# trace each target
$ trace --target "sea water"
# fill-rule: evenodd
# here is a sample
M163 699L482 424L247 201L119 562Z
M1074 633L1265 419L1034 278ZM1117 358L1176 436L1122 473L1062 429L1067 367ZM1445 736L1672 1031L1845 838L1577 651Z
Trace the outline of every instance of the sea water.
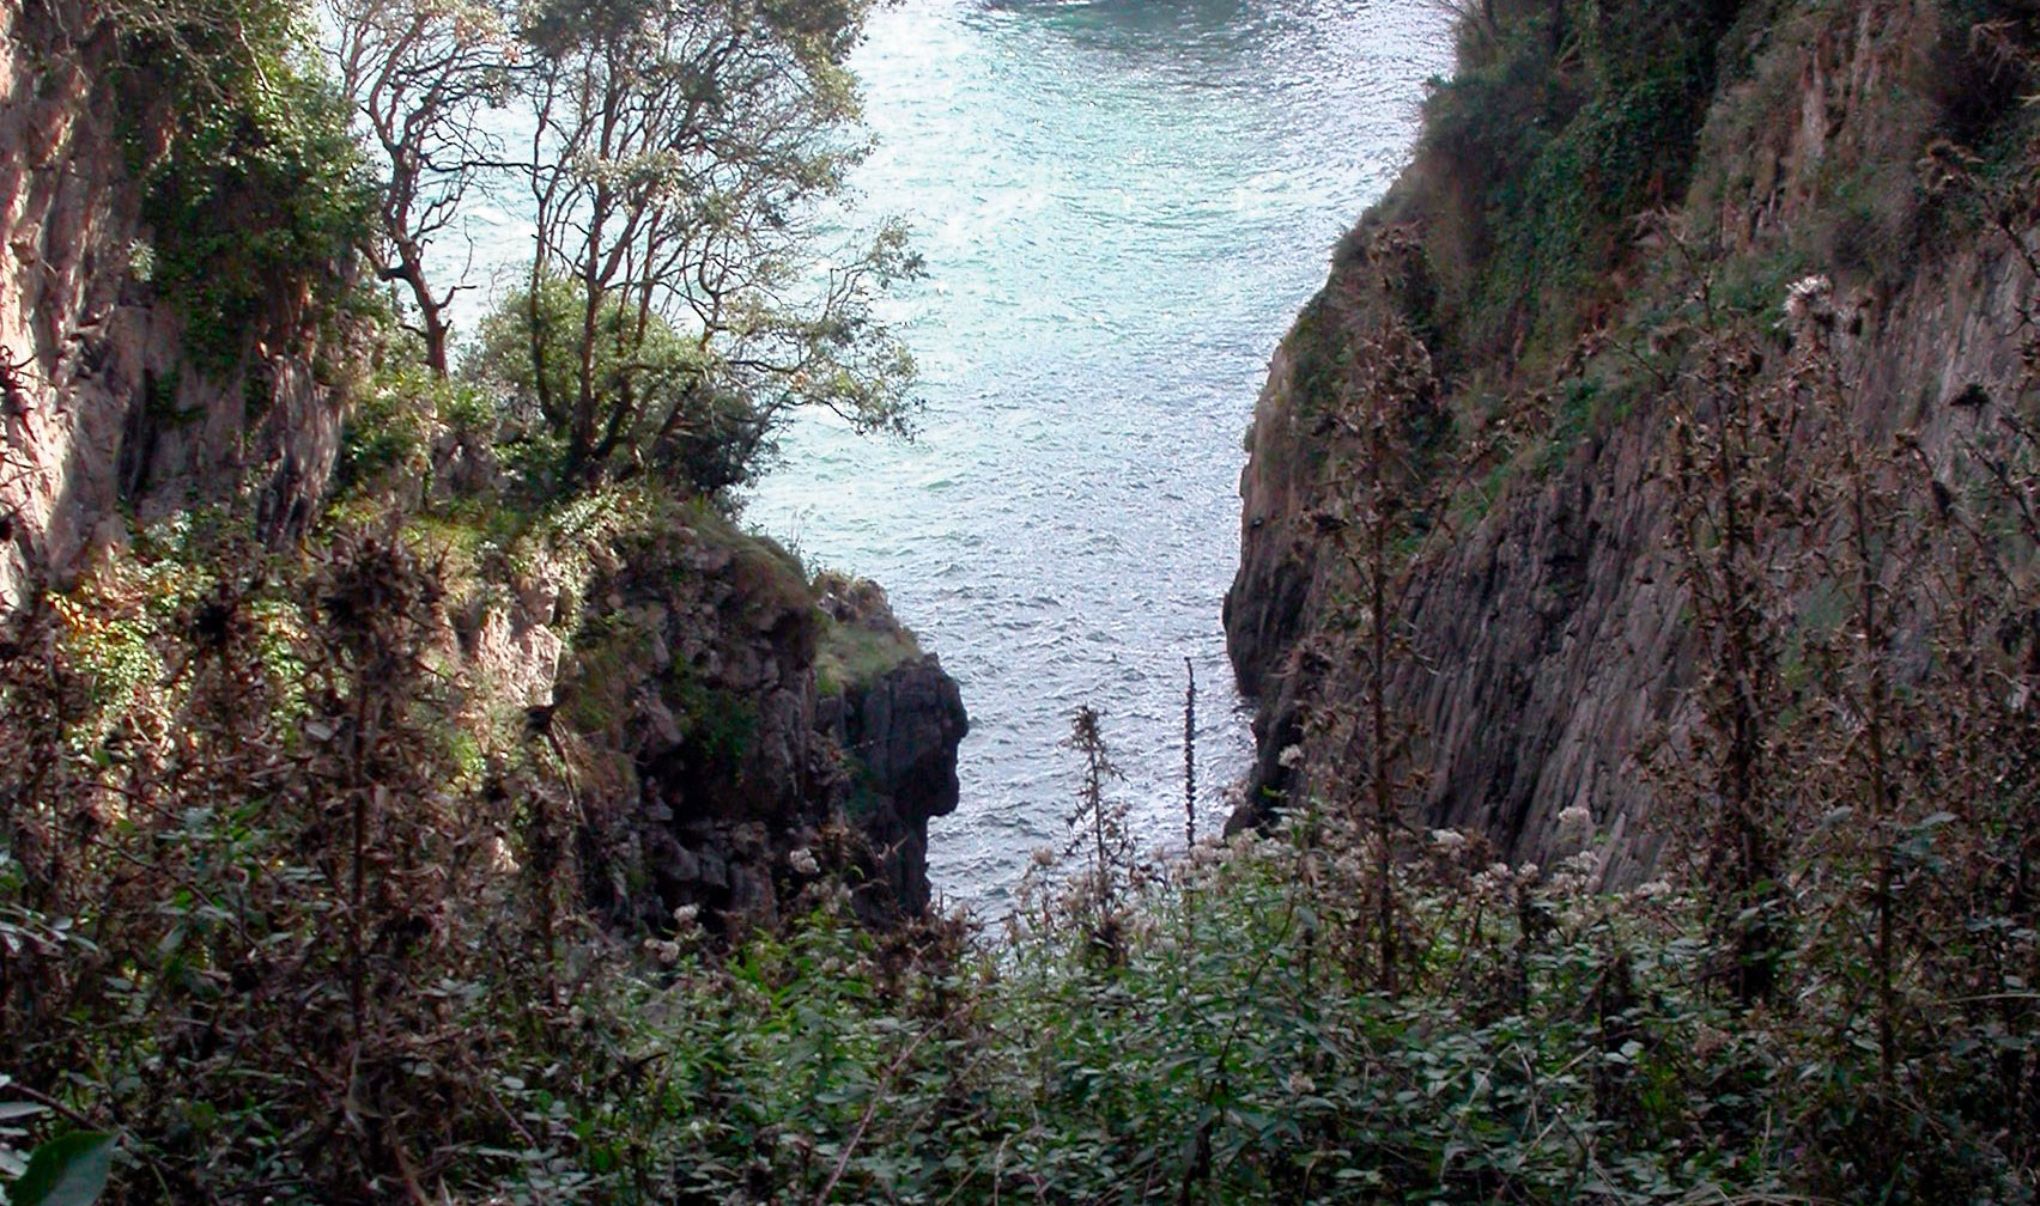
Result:
M744 518L792 544L809 561L884 583L897 612L960 683L973 726L961 752L962 806L930 827L930 865L939 894L998 916L1036 849L1064 845L1080 764L1062 745L1077 706L1096 707L1121 777L1110 786L1145 848L1183 841L1185 659L1197 674L1198 826L1212 832L1224 822L1224 788L1245 768L1250 738L1224 653L1220 601L1236 564L1242 439L1269 356L1299 307L1323 281L1332 246L1407 159L1426 79L1450 70L1448 14L1431 0L1104 0L1082 3L904 0L877 10L855 61L877 150L856 176L859 212L906 219L928 272L889 305L922 369L919 435L911 444L857 436L831 420L803 419L786 434L783 463L752 492Z

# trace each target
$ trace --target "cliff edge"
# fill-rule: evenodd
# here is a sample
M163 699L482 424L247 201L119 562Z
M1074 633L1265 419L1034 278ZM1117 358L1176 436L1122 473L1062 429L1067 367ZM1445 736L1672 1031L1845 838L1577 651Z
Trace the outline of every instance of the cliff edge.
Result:
M245 504L272 540L300 535L315 515L340 447L343 401L336 383L351 331L336 309L352 273L346 224L291 208L284 193L294 186L343 212L350 196L344 182L305 171L312 158L258 130L232 148L209 141L181 104L176 72L133 70L147 39L115 12L84 0L33 0L0 8L0 388L4 388L6 464L0 471L0 609L18 604L30 578L69 583L92 547L121 543L125 516L148 522L207 504Z
M208 583L216 611L248 607L365 530L377 548L405 544L431 578L433 671L458 686L452 712L434 719L494 775L549 740L565 783L529 775L517 782L583 813L590 897L616 917L671 930L677 908L746 924L776 922L781 898L827 875L844 876L864 917L887 921L927 907L926 821L957 806L956 751L968 724L957 686L894 619L876 587L832 578L822 585L768 540L736 530L720 504L686 485L639 486L583 497L537 495L510 482L490 421L451 418L454 385L406 375L402 327L361 269L374 206L346 116L290 32L235 9L112 6L89 0L32 0L0 7L0 550L0 658L18 655L11 634L54 598L75 620L59 626L68 641L98 632L104 583L140 573ZM130 627L146 654L178 663L195 637L160 615ZM220 533L247 535L269 561L245 564Z
M1437 531L1411 566L1403 599L1408 645L1387 693L1417 733L1411 758L1425 824L1481 831L1514 861L1542 861L1571 849L1557 839L1561 811L1586 808L1598 835L1602 881L1633 884L1653 868L1666 841L1645 756L1652 744L1691 729L1696 672L1690 598L1670 551L1672 509L1659 474L1675 414L1668 400L1697 311L1776 336L1789 298L1818 289L1862 432L1914 439L1940 480L1960 490L1967 434L2022 413L2033 216L2001 182L2024 178L2034 160L2025 105L2031 17L2012 6L1921 1L1482 6L1462 23L1458 76L1433 88L1411 165L1338 250L1330 280L1277 350L1255 412L1242 479L1242 559L1224 607L1229 650L1243 690L1258 697L1252 795L1237 821L1248 824L1315 790L1356 753L1315 737L1309 715L1357 696L1363 660L1339 640L1339 613L1353 580L1322 531L1351 463L1331 454L1337 416L1353 412L1349 370L1390 327L1422 339L1451 425Z

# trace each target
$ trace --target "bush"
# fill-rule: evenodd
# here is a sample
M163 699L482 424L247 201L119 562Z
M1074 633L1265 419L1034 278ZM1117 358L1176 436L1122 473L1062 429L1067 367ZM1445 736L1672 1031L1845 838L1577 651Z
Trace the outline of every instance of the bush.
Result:
M1439 262L1458 264L1465 278L1449 283L1462 325L1452 363L1482 364L1526 347L1532 352L1563 352L1581 318L1608 294L1608 270L1628 254L1635 214L1682 196L1716 78L1716 45L1733 14L1732 6L1705 0L1673 2L1504 6L1494 39L1449 82L1437 82L1425 107L1420 169L1477 215L1466 247L1434 255Z
M491 1106L507 1076L556 1023L551 896L565 809L525 749L492 748L486 784L470 773L475 759L446 722L451 705L427 662L439 584L399 543L350 534L300 569L236 541L175 534L26 617L0 682L8 771L0 777L0 1019L16 1089L76 1122L90 1117L122 1135L124 1197L204 1199L257 1186L286 1201L378 1198L417 1178L454 1185L498 1175L525 1124Z
M1367 939L1375 860L1300 816L1287 834L1199 846L1164 874L1134 867L1101 902L1093 878L1031 886L1004 941L977 942L953 921L876 934L852 922L846 887L814 880L784 929L719 949L687 910L652 935L609 935L576 919L570 807L540 757L494 746L479 777L437 724L433 677L418 673L415 618L436 589L401 549L357 536L249 595L249 563L216 546L192 569L163 560L93 585L91 608L44 614L6 665L5 844L0 846L0 1020L13 1040L0 1099L49 1105L24 1119L39 1135L58 1117L106 1125L121 1141L113 1189L122 1200L262 1194L279 1201L364 1201L403 1195L553 1201L1706 1201L1803 1193L1918 1202L1949 1186L2004 1201L2031 1194L2033 1153L2006 1138L2015 1101L1984 1090L2031 1071L2029 1005L1991 1001L1959 1015L2006 1018L2002 1030L1909 1028L1898 1080L1881 1075L1853 976L1811 942L1786 964L1791 1010L1745 1014L1719 994L1705 901L1659 882L1622 897L1590 893L1592 850L1548 873L1496 864L1479 840L1443 832L1391 869L1404 962L1397 992L1379 990ZM2032 964L2035 938L2007 930L1987 940L2006 968ZM1931 878L1943 821L1920 833L1918 872ZM1904 987L1924 1007L1940 989L1925 980Z

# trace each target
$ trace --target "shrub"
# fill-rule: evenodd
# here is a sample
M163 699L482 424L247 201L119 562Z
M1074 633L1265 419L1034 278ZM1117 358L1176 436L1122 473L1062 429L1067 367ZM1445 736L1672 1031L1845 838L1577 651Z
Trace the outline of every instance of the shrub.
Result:
M16 1091L77 1123L90 1118L121 1134L125 1197L207 1198L259 1184L287 1200L356 1200L382 1196L417 1178L457 1185L505 1161L480 1149L506 1147L526 1125L493 1110L505 1057L551 1027L551 884L518 868L547 867L560 807L518 748L491 750L488 788L472 783L473 750L455 738L426 655L438 585L400 544L353 533L300 569L230 539L158 546L138 564L113 563L74 598L33 611L16 631L0 692L9 769L0 780L0 916L7 918L0 1009Z

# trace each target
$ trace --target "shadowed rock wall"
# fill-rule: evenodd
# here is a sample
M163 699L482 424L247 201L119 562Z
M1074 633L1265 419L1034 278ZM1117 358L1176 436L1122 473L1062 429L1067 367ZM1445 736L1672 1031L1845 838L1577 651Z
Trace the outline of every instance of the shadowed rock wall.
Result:
M1694 657L1685 593L1667 553L1669 507L1651 469L1663 449L1669 412L1646 387L1624 413L1599 418L1574 438L1549 438L1534 465L1519 463L1480 516L1420 568L1409 606L1414 646L1392 687L1395 707L1419 726L1423 821L1485 832L1512 860L1544 861L1575 848L1558 837L1557 814L1579 804L1594 817L1605 882L1634 883L1653 869L1666 839L1638 750L1654 734L1677 736L1691 728ZM1948 95L1946 56L1969 36L1948 5L1862 2L1838 6L1776 5L1734 27L1720 54L1751 65L1722 83L1699 139L1691 185L1672 217L1710 257L1703 274L1718 282L1769 272L1833 275L1839 323L1833 344L1854 390L1858 424L1883 436L1908 427L1944 475L1959 437L2021 395L2020 308L2034 302L2035 281L2009 243L1987 229L1942 237L1910 174L1968 102ZM1414 234L1429 272L1482 272L1494 245L1464 233L1480 203L1429 141L1386 200L1363 219L1326 288L1272 359L1242 475L1242 563L1225 602L1228 646L1242 689L1258 696L1256 760L1241 824L1312 791L1320 768L1348 753L1313 748L1303 720L1311 699L1356 694L1358 668L1326 630L1345 582L1311 520L1336 489L1314 418L1337 403L1320 368L1392 317L1422 331L1437 315L1393 297L1333 319L1329 301L1370 270L1358 253L1366 233L1395 225ZM1606 280L1616 296L1581 315L1578 346L1563 364L1517 362L1511 351L1459 358L1449 385L1463 414L1478 395L1557 393L1611 364L1606 337L1702 282L1661 244L1626 252ZM1455 349L1451 323L1427 335L1441 357ZM1982 410L1953 404L1963 397L1995 399Z

